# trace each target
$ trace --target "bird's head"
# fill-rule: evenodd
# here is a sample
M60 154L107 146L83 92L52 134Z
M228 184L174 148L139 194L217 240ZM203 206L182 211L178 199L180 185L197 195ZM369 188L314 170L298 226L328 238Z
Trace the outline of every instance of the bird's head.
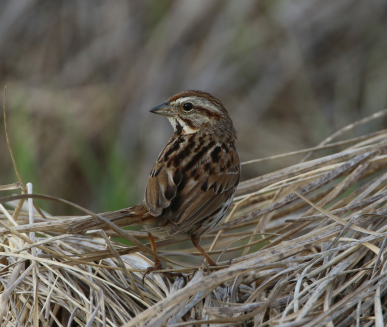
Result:
M208 132L228 141L233 141L236 137L236 133L231 118L221 102L210 94L206 92L195 90L190 90L178 93L171 97L165 102L151 110L150 112L166 116L174 129L175 133L179 135L183 134L204 133Z

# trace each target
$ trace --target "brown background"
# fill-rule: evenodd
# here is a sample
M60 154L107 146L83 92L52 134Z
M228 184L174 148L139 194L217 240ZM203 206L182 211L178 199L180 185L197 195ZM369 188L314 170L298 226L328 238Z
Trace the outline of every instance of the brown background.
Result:
M7 105L11 143L24 182L33 182L35 191L65 198L96 211L105 211L126 207L142 200L147 176L157 155L173 131L165 119L148 113L150 109L183 89L201 89L212 93L223 102L234 120L239 137L237 145L243 161L314 146L340 127L386 107L387 93L387 2L378 0L218 1L214 0L154 1L89 0L42 1L2 0L0 4L0 86L8 85ZM16 182L2 127L0 134L0 184ZM243 170L244 179L295 163L303 157L299 156L277 161L246 166ZM46 203L42 206L55 214L76 213L71 208ZM356 136L380 128L380 124L374 123L355 131Z

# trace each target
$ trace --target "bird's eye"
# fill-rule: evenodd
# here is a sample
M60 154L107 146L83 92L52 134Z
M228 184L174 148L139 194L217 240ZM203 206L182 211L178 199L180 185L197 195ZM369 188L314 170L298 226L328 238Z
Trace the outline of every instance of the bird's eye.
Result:
M188 111L192 110L193 106L193 104L189 102L188 102L183 105L183 109L186 111Z

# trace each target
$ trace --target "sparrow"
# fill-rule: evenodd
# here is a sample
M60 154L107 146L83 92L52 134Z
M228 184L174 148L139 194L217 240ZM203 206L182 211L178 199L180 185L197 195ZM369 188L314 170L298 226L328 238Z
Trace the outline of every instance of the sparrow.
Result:
M146 187L144 203L132 208L132 214L136 212L142 216L141 223L147 232L153 250L157 252L154 237L162 240L167 238L182 239L190 238L193 244L202 254L211 266L217 265L199 244L201 235L210 232L221 220L232 203L240 178L241 166L239 156L235 145L236 135L232 120L222 103L216 98L207 92L195 90L189 90L175 94L165 102L152 109L151 113L165 116L173 127L174 133L159 155L150 173ZM155 257L155 265L146 272L162 268L159 259Z

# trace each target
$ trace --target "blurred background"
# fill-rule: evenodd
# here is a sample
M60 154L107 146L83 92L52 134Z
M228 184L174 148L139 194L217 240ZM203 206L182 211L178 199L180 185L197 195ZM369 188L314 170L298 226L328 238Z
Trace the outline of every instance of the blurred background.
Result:
M149 113L150 109L181 90L198 89L208 91L220 99L231 114L238 132L238 148L243 161L264 157L314 146L336 130L356 120L387 107L387 1L377 0L273 0L263 1L211 0L131 0L55 0L1 0L0 5L0 86L8 85L7 99L8 127L13 151L24 183L33 182L35 191L64 198L98 212L113 210L131 206L142 200L148 174L159 152L173 133L166 119ZM0 185L17 182L7 149L2 118L0 118ZM297 163L303 156L244 166L243 180ZM42 207L55 214L76 214L72 208L45 202ZM353 134L360 135L382 127L380 122L367 125Z

